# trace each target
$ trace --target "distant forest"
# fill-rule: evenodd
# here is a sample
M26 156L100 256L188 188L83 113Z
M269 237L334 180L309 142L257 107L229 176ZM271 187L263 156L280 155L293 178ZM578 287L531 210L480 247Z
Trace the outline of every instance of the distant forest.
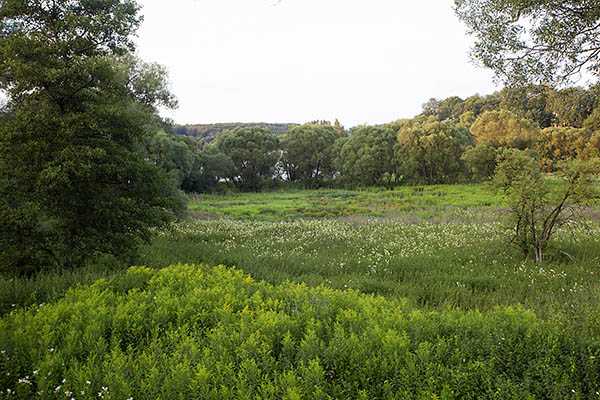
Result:
M203 124L181 125L177 125L173 128L173 132L178 135L185 136L189 136L200 139L207 143L211 142L222 132L238 128L260 128L267 129L276 134L286 133L291 128L299 124L281 123L216 123L214 124Z

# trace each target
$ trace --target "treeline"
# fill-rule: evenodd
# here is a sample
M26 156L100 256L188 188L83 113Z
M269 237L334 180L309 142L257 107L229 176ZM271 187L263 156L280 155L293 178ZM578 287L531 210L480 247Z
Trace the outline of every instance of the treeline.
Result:
M538 159L546 172L553 172L561 161L598 156L600 149L600 87L586 88L576 87L558 90L542 86L514 87L486 96L475 95L466 99L453 97L442 100L431 99L424 105L422 113L414 118L377 126L359 126L346 131L338 122L319 121L291 127L287 133L275 133L263 127L242 127L223 131L211 142L159 132L147 144L148 158L167 171L182 189L188 192L203 192L219 190L229 187L245 191L254 191L290 184L306 187L335 186L367 186L380 185L391 187L402 184L432 184L483 181L493 174L499 152L508 148L527 150Z
M244 128L266 128L277 134L286 133L291 127L299 125L298 124L276 123L217 123L213 124L178 125L177 125L171 129L178 135L194 137L208 143L215 139L218 135L225 131L243 127Z

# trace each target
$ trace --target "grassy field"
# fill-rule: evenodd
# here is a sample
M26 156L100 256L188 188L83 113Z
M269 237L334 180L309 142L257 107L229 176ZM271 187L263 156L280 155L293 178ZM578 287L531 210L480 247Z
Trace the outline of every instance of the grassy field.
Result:
M284 221L302 218L327 218L357 216L384 217L405 217L409 214L413 217L443 217L444 211L449 211L453 209L484 208L501 204L501 197L490 188L484 185L437 185L433 186L403 187L392 190L374 188L359 191L345 190L305 190L264 193L249 193L222 195L199 195L191 200L190 209L194 217L204 219L227 218L239 220L264 221Z
M138 263L154 271L178 264L222 265L240 269L257 281L275 285L275 291L296 290L294 284L319 291L334 289L320 301L346 293L371 299L371 295L382 296L392 309L425 313L435 320L450 318L449 328L429 327L429 333L408 332L417 354L423 341L457 341L454 330L461 329L463 318L473 319L472 334L484 341L488 330L502 330L502 336L513 336L515 349L510 356L492 345L476 356L479 362L487 363L496 350L502 360L515 356L541 363L559 375L567 371L561 353L567 348L575 366L559 391L549 392L525 384L531 365L517 373L506 366L484 371L490 391L484 398L521 398L537 393L533 398L599 398L588 386L590 376L600 373L600 344L600 225L594 220L586 230L559 232L545 264L537 265L527 260L507 242L507 235L502 221L506 212L500 197L484 185L403 187L394 191L378 190L353 191L331 190L200 196L190 200L191 218L159 233L150 244L143 247ZM118 286L138 285L126 268L106 258L80 271L47 272L29 279L7 276L0 278L0 312L5 315L7 323L45 324L48 320L35 322L42 303L52 304L57 319L67 307L77 307L72 293L86 293L90 284L103 277ZM491 377L510 374L511 396L491 395L501 384ZM361 391L322 383L324 392L356 396ZM455 371L441 353L436 353L441 370L452 381ZM443 398L444 386L422 389L424 398ZM282 383L271 398L284 398ZM242 378L229 384L243 389L246 377ZM546 358L538 346L558 352ZM105 302L105 295L92 290L90 294ZM462 338L457 348L467 351L468 344ZM332 332L320 331L326 344ZM577 380L580 385L569 390L569 380ZM134 302L138 295L134 293L122 301ZM374 398L393 398L378 391ZM99 369L109 374L108 361ZM241 309L252 306L239 299ZM295 373L302 374L302 364L297 364ZM182 272L174 270L166 275L180 276ZM302 336L313 329L303 325ZM271 328L263 328L266 336L273 334ZM293 398L328 398L307 395ZM175 346L186 346L184 342L177 340ZM578 366L586 364L586 371L580 371ZM213 393L213 398L228 398ZM220 316L219 305L213 312ZM460 370L468 376L472 371ZM113 307L110 302L101 307Z

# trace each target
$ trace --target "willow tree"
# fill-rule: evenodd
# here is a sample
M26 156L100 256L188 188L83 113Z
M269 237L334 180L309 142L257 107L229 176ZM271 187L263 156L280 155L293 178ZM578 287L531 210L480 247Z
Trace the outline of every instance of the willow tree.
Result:
M589 73L598 78L600 74L600 3L596 0L455 0L455 9L460 19L465 22L475 41L473 56L485 66L491 69L504 81L512 83L540 83L555 84L568 82L583 73Z
M157 65L143 63L132 56L135 47L132 38L140 24L139 7L134 0L79 0L49 1L5 0L0 3L0 90L7 98L0 124L0 265L21 271L53 266L77 267L98 254L110 254L120 257L128 257L139 241L150 237L151 228L167 223L183 206L175 190L157 168L145 160L140 151L142 140L152 130L158 107L176 105L167 88L164 69Z

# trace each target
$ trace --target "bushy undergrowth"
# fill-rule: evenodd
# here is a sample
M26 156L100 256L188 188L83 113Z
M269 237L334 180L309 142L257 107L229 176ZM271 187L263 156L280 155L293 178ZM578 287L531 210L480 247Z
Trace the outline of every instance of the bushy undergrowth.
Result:
M12 312L0 321L0 380L1 398L96 399L258 399L412 399L546 398L553 399L597 398L600 388L600 342L566 334L559 325L537 319L532 313L519 309L498 309L487 313L450 311L441 312L412 310L405 302L345 291L291 284L273 285L255 282L242 272L221 267L211 268L179 265L158 271L134 267L122 276L70 291L66 297L50 305Z

